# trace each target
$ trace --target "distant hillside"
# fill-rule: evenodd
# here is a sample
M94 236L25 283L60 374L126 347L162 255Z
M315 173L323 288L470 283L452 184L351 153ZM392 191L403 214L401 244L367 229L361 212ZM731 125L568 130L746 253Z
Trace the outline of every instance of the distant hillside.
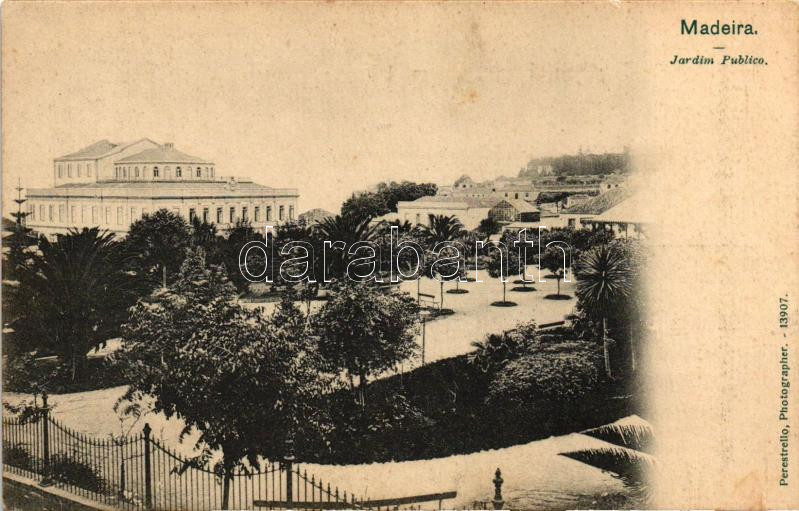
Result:
M520 170L519 177L526 178L533 178L538 177L537 169L541 166L551 165L553 174L569 176L574 175L592 175L609 174L615 171L625 172L629 170L629 156L627 152L621 153L588 154L566 155L555 157L535 158L530 160L527 165Z

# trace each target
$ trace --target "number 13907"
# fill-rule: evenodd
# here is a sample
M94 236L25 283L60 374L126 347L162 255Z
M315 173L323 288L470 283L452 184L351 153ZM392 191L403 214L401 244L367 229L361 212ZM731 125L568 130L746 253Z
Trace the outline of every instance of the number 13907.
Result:
M788 328L788 304L789 303L787 298L779 297L779 326L782 328Z

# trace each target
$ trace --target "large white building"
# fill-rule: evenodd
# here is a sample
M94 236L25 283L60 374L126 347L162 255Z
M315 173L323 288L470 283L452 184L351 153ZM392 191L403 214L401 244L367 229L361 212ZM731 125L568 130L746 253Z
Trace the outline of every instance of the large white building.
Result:
M28 189L27 193L28 227L46 235L65 232L71 228L97 227L118 233L126 233L131 223L159 209L171 210L189 220L196 216L225 229L240 220L247 220L257 226L272 225L295 219L298 195L297 189L275 189L246 180L217 177L215 163L179 151L170 143L160 144L145 138L132 143L118 144L103 140L73 153L53 159L53 188Z

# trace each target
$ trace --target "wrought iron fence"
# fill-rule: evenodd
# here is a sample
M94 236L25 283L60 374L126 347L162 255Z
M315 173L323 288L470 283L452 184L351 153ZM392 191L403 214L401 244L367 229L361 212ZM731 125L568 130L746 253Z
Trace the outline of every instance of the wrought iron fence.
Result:
M44 485L55 485L76 495L126 510L181 511L203 511L215 509L252 509L257 508L280 509L419 509L419 503L436 502L441 508L441 501L454 498L456 492L448 492L391 499L366 500L323 481L296 464L290 456L281 462L264 462L258 471L238 469L226 477L214 471L194 465L151 436L150 426L146 424L140 434L121 438L97 439L70 429L50 415L45 398L44 407L33 414L3 417L3 469L39 481Z

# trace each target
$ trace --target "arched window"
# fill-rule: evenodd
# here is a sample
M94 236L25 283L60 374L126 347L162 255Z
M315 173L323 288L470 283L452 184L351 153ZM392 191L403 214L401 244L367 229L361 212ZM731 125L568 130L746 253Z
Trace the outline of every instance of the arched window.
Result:
M135 174L135 177L138 178L140 177L140 174L138 166L136 166L134 170Z
M201 177L201 167L196 167L196 177Z
M212 178L214 178L215 170L214 172L214 167L211 167L210 176Z
M180 166L178 166L176 167L175 176L178 178L182 177L182 170Z
M157 166L154 166L153 169L153 177L155 178L159 177L159 170Z

